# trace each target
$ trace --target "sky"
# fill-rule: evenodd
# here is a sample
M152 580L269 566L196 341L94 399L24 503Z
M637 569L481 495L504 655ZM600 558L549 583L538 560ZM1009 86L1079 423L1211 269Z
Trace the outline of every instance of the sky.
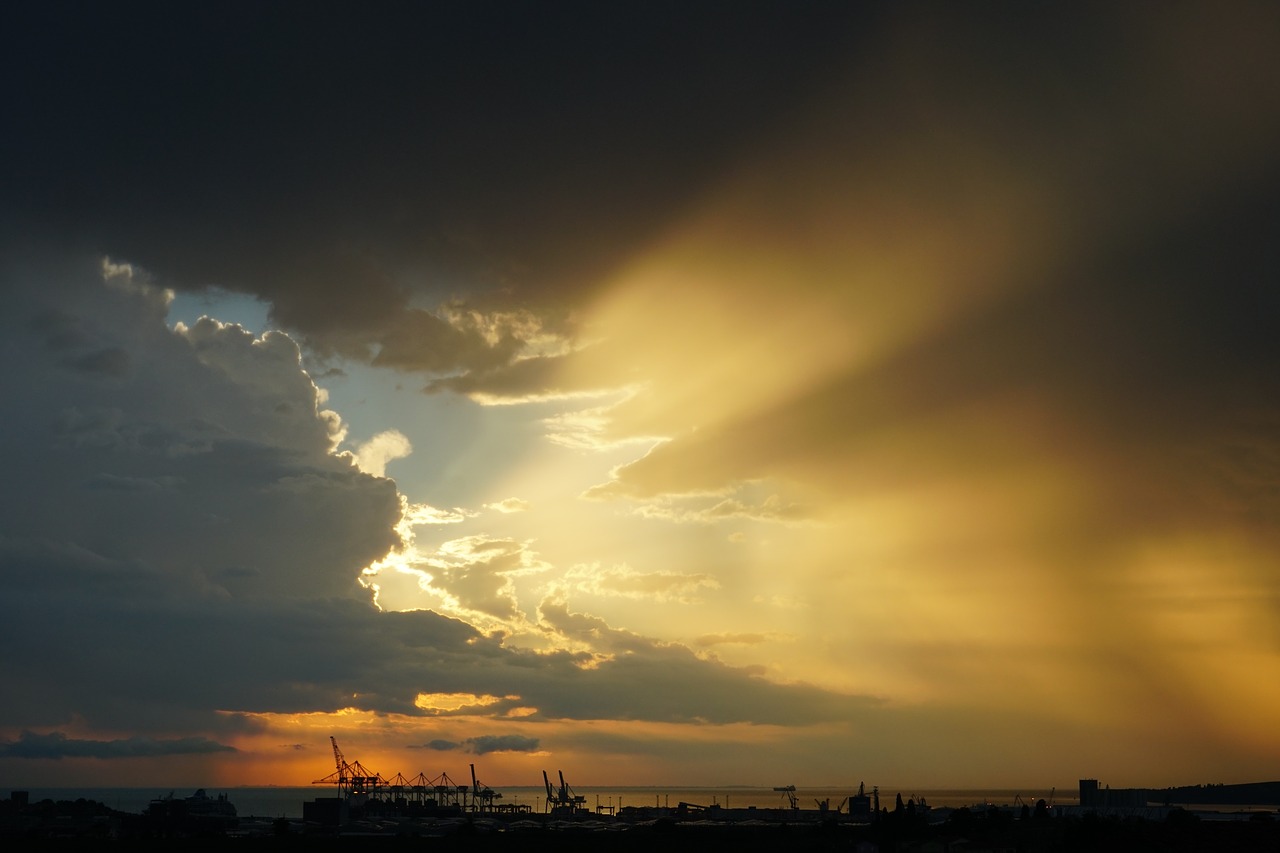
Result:
M306 784L333 771L331 743L383 776L476 772L489 785L535 785L559 769L576 785L1067 786L1084 777L1135 787L1280 778L1280 159L1280 9L1273 4L635 3L91 3L8 3L0 13L4 131L0 135L0 400L0 591L0 782L17 786Z

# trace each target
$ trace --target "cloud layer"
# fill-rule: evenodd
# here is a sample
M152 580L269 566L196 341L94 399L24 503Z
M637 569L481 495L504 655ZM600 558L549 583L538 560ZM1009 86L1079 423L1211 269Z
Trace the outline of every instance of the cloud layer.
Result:
M331 726L359 744L447 744L527 773L537 751L632 776L694 766L747 775L762 761L843 779L850 765L981 776L997 751L1005 774L1141 772L1253 776L1280 761L1280 589L1276 197L1280 197L1280 15L1273 4L1072 7L826 4L569 4L405 5L336 12L290 4L166 10L11 3L0 9L7 129L0 137L0 349L5 441L0 446L0 579L9 616L0 628L0 736L11 750L200 739L237 747L204 762L281 761L279 744L320 740ZM227 293L259 300L273 329L252 331L214 317ZM173 292L215 315L170 325Z
M5 527L0 538L0 575L12 612L0 632L7 651L0 672L9 693L0 726L31 729L4 747L4 757L172 755L226 748L207 737L251 730L264 715L331 713L352 707L380 715L421 716L423 691L505 697L478 712L495 720L514 713L524 722L607 719L715 722L796 720L795 701L805 704L800 720L840 719L865 703L814 688L771 684L746 671L699 659L687 649L625 634L559 605L543 608L553 651L522 651L461 621L430 612L380 613L358 581L362 568L403 545L397 530L407 507L392 482L361 470L336 446L344 426L300 367L298 348L282 333L260 336L211 320L171 329L164 324L165 294L129 267L102 269L86 264L10 271L7 292L21 295L4 319L4 358L24 369L6 374L4 396L27 401L13 419L2 461L26 490L4 492ZM526 550L518 542L466 536L442 547L432 571L461 609L510 618L517 614L502 588L504 574L531 570ZM475 735L457 742L474 754L535 751L540 738L523 732ZM678 589L673 580L612 573L624 589ZM111 739L82 738L58 729L74 719L78 729L164 733ZM84 354L118 351L118 371L86 366Z

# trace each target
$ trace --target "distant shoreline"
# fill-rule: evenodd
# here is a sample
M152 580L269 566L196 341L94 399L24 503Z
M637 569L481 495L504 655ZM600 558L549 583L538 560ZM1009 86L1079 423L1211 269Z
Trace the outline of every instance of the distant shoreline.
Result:
M680 802L731 809L778 809L782 795L767 787L739 785L735 786L592 786L578 788L588 811L617 811L627 807L676 807ZM1280 810L1280 781L1234 784L1182 786L1154 789L1099 789L1110 802L1092 803L1101 807L1174 806L1203 811L1229 811ZM1053 808L1077 808L1092 804L1080 802L1076 788L897 789L880 785L881 804L892 809L895 796L923 801L936 810L990 806L1014 808L1021 802L1033 806L1042 799ZM171 793L190 794L195 786L52 787L0 785L0 797L8 797L13 791L26 791L32 801L85 799L100 802L120 812L143 813L151 800ZM332 786L206 786L210 792L228 792L242 816L301 819L304 802L333 795ZM829 799L833 808L858 788L854 786L798 787L796 793L801 809L816 810L817 801ZM532 806L535 814L545 810L545 792L539 785L501 788L502 803Z

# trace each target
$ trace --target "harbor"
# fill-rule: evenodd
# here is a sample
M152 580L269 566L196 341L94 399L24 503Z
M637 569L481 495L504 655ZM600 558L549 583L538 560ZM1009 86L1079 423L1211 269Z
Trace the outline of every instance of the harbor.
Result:
M909 850L972 848L954 845L955 839L976 837L1012 842L1012 849L1090 849L1100 833L1210 833L1209 847L1230 836L1230 849L1252 849L1250 838L1264 845L1280 839L1280 782L1156 789L1114 788L1086 778L1062 797L1054 785L1047 791L946 791L890 794L861 782L848 788L806 788L798 785L661 788L575 788L562 770L541 772L541 785L498 790L482 782L474 762L462 779L445 772L385 775L346 755L332 736L333 769L306 788L241 788L185 794L129 789L72 792L81 796L43 797L41 791L14 790L0 805L0 838L273 840L446 839L495 848L511 840L549 837L595 839L586 845L644 849L656 842L673 849L693 849L708 843L730 843L743 850L785 844L792 849Z
M551 840L570 849L648 850L657 844L671 850L695 850L710 844L729 844L738 849L889 851L1004 849L1041 850L1162 849L1175 837L1197 849L1276 850L1280 835L1276 802L1193 809L1167 801L1176 796L1276 799L1277 783L1186 789L1115 789L1084 778L1070 796L1059 797L1057 791L940 791L917 795L885 794L877 786L857 785L850 791L792 785L673 788L575 788L561 771L542 772L542 786L519 786L501 791L484 784L473 764L464 783L446 774L386 777L344 757L334 742L335 769L308 788L240 788L146 793L146 789L100 789L102 798L41 799L42 791L14 791L0 805L0 838L135 841L183 838L235 845L274 845L286 838L312 845L423 839L475 849L515 849L509 845Z

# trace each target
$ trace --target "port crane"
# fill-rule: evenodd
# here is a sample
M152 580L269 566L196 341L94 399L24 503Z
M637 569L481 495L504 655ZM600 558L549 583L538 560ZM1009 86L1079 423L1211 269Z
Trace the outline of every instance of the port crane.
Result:
M814 800L820 812L827 812L831 811L831 800L829 797L821 800ZM840 814L850 799L846 796L836 807L834 811L838 814Z
M482 812L494 810L494 800L502 798L502 794L491 789L477 780L474 763L470 765L472 784L471 788L472 800L472 810Z
M787 785L789 786L773 787L774 792L781 792L788 799L790 809L795 810L799 809L795 785Z
M576 795L566 782L562 771L558 771L560 784L558 788L553 788L544 769L543 774L547 798L547 811L556 814L574 814L585 809L585 796Z
M477 778L475 765L471 764L471 785L459 784L445 773L430 779L423 771L411 779L399 772L389 780L363 766L359 761L347 761L334 736L330 736L335 771L312 784L336 784L340 797L351 808L362 809L372 802L383 812L403 811L407 809L433 811L456 808L456 813L481 812L525 813L531 811L530 806L497 803L504 795L488 787Z
M334 737L330 736L335 765L335 772L313 782L313 784L336 784L342 796L377 794L388 783L376 773L363 766L359 761L347 762Z

